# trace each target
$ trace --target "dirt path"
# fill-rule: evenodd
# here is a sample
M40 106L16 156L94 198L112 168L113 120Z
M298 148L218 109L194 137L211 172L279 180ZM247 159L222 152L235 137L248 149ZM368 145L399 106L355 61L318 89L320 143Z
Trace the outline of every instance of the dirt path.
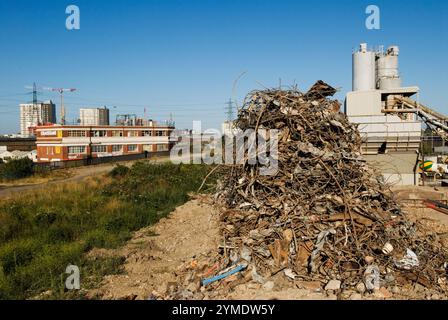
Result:
M73 173L73 176L66 178L49 181L44 183L40 183L27 185L8 187L4 187L0 189L0 198L10 196L16 193L20 193L28 191L42 188L48 185L64 183L82 181L84 178L101 174L108 172L113 168L114 164L108 164L106 165L102 165L86 167L77 168L71 169Z
M133 238L123 248L116 250L94 250L89 254L93 256L100 255L117 255L126 257L125 269L126 274L105 277L101 288L91 291L89 296L93 297L98 295L105 299L147 299L153 291L165 291L169 283L176 280L176 272L181 265L193 257L216 247L217 243L218 231L213 208L199 200L193 200L179 207L166 218L164 218L154 226L142 229L134 234Z
M42 188L48 185L82 181L84 179L90 176L94 176L106 173L112 170L117 163L111 163L107 164L103 164L99 165L89 166L74 168L70 169L73 175L67 178L60 179L49 181L44 183L40 183L20 186L4 187L0 188L0 198L5 197L11 196L15 193L20 193L28 191ZM168 161L170 158L153 158L146 161L159 162ZM129 165L133 163L138 160L133 161L123 162L120 164Z

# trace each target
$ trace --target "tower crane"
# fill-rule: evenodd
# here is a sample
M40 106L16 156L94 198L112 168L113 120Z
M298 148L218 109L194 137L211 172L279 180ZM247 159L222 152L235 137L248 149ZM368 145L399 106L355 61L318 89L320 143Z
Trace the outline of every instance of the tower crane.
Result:
M50 91L57 92L60 94L60 118L60 124L64 125L66 123L65 118L66 114L65 111L65 107L63 103L63 96L65 92L73 92L77 90L76 88L45 88L45 89Z

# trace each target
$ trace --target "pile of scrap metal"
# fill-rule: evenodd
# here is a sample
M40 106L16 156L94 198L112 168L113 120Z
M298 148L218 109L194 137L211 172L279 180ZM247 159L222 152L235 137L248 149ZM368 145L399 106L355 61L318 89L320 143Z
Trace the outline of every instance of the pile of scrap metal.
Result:
M273 176L259 175L259 164L249 164L228 166L225 177L216 195L216 202L221 208L220 224L223 242L215 256L210 257L207 266L220 265L220 269L206 277L199 271L194 277L202 277L203 290L216 290L228 276L239 281L254 281L263 283L275 275L283 274L293 286L295 281L306 280L318 281L324 284L337 284L338 289L356 288L361 283L370 291L384 287L417 283L422 286L447 294L447 270L448 254L436 237L423 237L416 226L405 217L380 176L364 161L360 152L361 139L358 131L339 110L340 103L328 98L337 91L320 80L306 94L295 90L268 90L251 92L246 99L235 123L240 130L279 129L278 156L278 172Z

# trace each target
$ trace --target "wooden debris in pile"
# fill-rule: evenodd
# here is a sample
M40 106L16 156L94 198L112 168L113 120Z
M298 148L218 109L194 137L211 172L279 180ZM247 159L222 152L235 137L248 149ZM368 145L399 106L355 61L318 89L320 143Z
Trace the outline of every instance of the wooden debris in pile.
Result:
M259 164L232 165L225 168L225 177L216 195L216 202L222 209L220 219L223 242L215 256L210 256L207 266L220 265L220 270L213 271L214 278L208 279L206 288L200 290L212 292L222 287L222 277L236 268L245 268L246 272L232 276L236 283L251 281L262 283L281 273L292 285L297 281L313 280L343 289L353 289L362 285L371 291L383 287L412 284L417 284L447 294L447 270L448 254L436 236L423 237L414 224L407 220L380 176L364 160L360 152L362 140L356 126L350 123L340 111L339 101L329 99L337 90L319 80L306 94L295 90L267 90L250 92L234 124L241 130L279 129L278 156L279 171L273 176L259 175ZM206 275L196 270L193 279L205 279Z
M252 129L280 129L278 148L279 172L274 176L259 176L257 165L231 166L218 194L219 203L225 203L226 207L221 216L223 237L229 248L238 248L229 251L229 255L248 258L262 276L267 276L285 268L291 277L304 276L329 280L338 279L346 286L354 286L365 278L365 272L369 265L373 265L383 274L387 271L398 273L396 278L413 279L426 286L436 286L446 275L447 255L436 239L419 238L415 226L405 219L382 179L363 159L360 152L361 140L358 130L339 110L340 102L327 98L335 94L336 90L320 80L305 94L296 90L263 90L250 93L236 121L236 127L243 130Z

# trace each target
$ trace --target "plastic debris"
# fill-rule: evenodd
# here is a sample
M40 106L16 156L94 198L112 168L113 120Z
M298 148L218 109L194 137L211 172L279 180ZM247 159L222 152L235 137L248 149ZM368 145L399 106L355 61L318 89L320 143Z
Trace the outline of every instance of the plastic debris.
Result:
M246 246L242 246L244 247L241 250L241 258L246 261L249 262L251 261L252 257L252 250Z
M391 253L394 249L394 247L388 242L383 246L382 251L383 253L387 255Z
M317 237L316 243L311 255L310 267L312 272L316 271L316 268L315 261L320 252L323 248L324 245L326 241L327 236L331 234L336 234L336 231L333 229L328 229L330 230L321 231Z
M365 285L367 290L371 292L380 288L380 271L377 265L369 265L365 271Z
M293 280L295 280L297 276L291 269L285 269L284 272L285 275L289 278Z
M401 259L397 261L396 259L394 262L395 266L401 269L408 270L410 270L414 268L419 266L419 261L417 256L412 250L408 249L406 251L406 255Z
M261 284L265 283L265 281L263 277L257 273L256 267L254 266L252 266L251 274L252 278L252 280L256 282Z
M247 268L247 264L241 264L228 271L210 278L202 280L201 283L204 286L223 279L228 277L232 275L242 271Z

